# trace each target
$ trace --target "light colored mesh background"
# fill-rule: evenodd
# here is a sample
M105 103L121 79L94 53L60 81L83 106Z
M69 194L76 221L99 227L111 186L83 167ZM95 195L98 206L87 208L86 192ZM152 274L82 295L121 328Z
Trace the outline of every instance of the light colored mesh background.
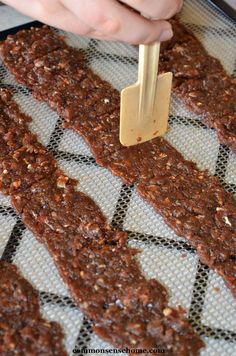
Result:
M185 248L184 239L177 237L154 210L139 197L134 188L128 207L123 227L130 232L130 245L140 247L142 251L139 256L144 273L149 277L155 277L167 287L170 293L170 303L175 306L181 304L189 312L193 325L203 335L208 347L201 353L205 356L227 356L236 354L236 343L232 341L236 326L235 308L236 304L221 278L211 271L207 282L208 269L199 264L198 258L194 252ZM15 98L25 112L29 113L34 118L30 128L38 134L41 141L50 148L59 150L58 160L61 167L71 176L79 180L81 189L92 197L100 206L111 222L116 211L116 220L119 221L119 214L116 210L117 202L120 197L120 217L129 199L124 195L120 196L122 184L120 179L114 177L106 170L91 163L89 149L81 137L69 130L58 131L58 136L54 130L58 117L46 104L38 103L23 89L17 86ZM89 332L91 328L90 324L73 304L67 288L61 279L53 262L45 248L37 242L32 233L26 229L22 231L23 236L13 260L28 280L40 291L43 313L48 319L58 321L64 328L66 335L66 347L71 355L78 338L77 348L86 345L93 348L111 347ZM202 126L199 118L186 110L180 102L173 96L170 121L171 127L166 137L185 157L196 162L200 168L207 168L213 174L217 173L223 180L228 189L236 193L236 156L219 145L215 132ZM236 35L235 24L205 1L187 0L181 15L182 21L191 29L204 44L210 53L220 59L230 74L235 71L236 51L235 41ZM137 50L133 47L118 43L108 43L91 41L67 33L68 42L73 46L86 48L91 67L104 78L111 82L119 90L135 81L137 73ZM13 230L18 218L12 211L9 199L0 195L0 252L2 253L11 234L17 235L19 230ZM0 78L6 84L16 84L12 76L1 69ZM54 131L54 140L50 142L50 137ZM198 317L200 312L202 318L200 323ZM67 158L74 155L72 160Z

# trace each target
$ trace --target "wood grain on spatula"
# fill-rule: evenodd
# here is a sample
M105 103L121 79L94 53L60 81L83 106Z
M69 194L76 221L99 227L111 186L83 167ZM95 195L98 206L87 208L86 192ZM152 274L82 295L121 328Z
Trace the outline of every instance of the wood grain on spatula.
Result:
M129 146L144 142L152 139L158 136L163 136L167 130L172 80L172 73L170 72L157 76L160 48L160 43L149 45L139 45L139 65L138 82L122 90L121 95L120 124L120 141L122 145Z

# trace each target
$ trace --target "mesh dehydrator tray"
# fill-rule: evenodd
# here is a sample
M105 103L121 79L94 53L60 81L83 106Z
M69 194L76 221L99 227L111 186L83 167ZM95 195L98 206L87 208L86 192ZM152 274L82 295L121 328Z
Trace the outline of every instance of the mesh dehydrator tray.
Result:
M236 1L234 0L209 0L216 6L223 11L226 15L230 17L234 20L236 21Z
M170 294L170 304L174 306L181 305L187 310L189 318L195 330L201 334L207 345L206 349L201 352L201 356L225 356L236 355L236 303L221 277L200 262L195 252L183 238L176 236L153 209L138 196L134 187L122 184L120 179L113 177L107 170L97 166L88 147L78 134L60 127L61 118L45 104L37 102L26 88L16 83L13 77L0 62L0 87L11 87L15 93L14 97L24 111L32 116L33 121L30 125L33 132L37 133L41 141L49 150L53 151L60 165L68 175L80 181L80 189L89 195L98 203L109 220L113 225L129 232L129 245L141 248L139 259L145 274L149 277L155 277L166 286ZM113 348L97 337L92 331L91 323L75 305L48 252L34 237L32 233L26 228L11 206L9 199L0 194L0 251L2 258L16 264L25 276L40 293L42 314L48 319L57 321L63 326L66 336L65 343L70 356L75 348L89 347L94 349ZM218 143L215 131L206 127L197 116L186 110L180 101L173 97L171 106L170 129L166 137L186 158L195 161L201 169L206 169L218 176L225 188L236 195L236 155ZM182 22L195 33L211 54L220 59L227 70L232 75L236 75L236 49L235 45L236 31L235 23L225 17L222 13L205 1L186 0L181 16ZM135 81L137 73L137 51L134 47L119 43L100 42L92 39L81 38L67 33L67 42L73 46L85 48L91 68L115 86L119 90ZM38 26L38 22L1 32L0 40L22 28Z

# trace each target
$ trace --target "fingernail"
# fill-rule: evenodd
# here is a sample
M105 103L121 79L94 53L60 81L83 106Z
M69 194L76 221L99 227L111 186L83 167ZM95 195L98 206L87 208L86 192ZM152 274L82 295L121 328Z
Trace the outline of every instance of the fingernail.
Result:
M164 41L168 40L173 36L173 32L172 29L167 29L169 30L165 30L161 33L160 37L160 41Z

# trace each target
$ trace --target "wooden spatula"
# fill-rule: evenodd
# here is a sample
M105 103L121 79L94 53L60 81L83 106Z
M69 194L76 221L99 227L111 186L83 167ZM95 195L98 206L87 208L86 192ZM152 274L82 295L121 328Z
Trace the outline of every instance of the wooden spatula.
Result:
M152 45L139 45L139 59L138 82L122 90L121 95L120 128L120 141L122 145L129 146L141 143L162 135L166 132L168 125L168 118L170 101L172 78L172 73L170 72L157 76L160 48L160 42Z

